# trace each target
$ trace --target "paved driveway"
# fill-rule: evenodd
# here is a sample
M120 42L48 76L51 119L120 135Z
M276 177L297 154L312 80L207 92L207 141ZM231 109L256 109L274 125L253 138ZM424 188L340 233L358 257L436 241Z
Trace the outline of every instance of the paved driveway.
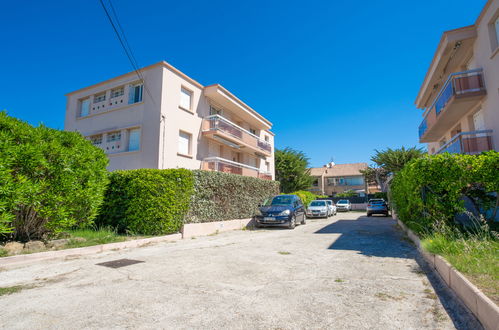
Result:
M417 254L414 248L397 229L393 220L380 217L366 218L360 213L353 212L339 215L329 219L312 220L294 230L280 229L246 230L123 251L116 251L65 261L51 261L16 269L0 271L0 286L23 285L32 286L17 293L0 297L0 326L7 329L84 328L151 328L190 329L194 328L259 329L286 329L290 328L335 329L480 329L479 325L462 306L453 302L452 296L432 273L426 275L415 258ZM121 258L137 259L145 262L116 269L95 265L102 262Z

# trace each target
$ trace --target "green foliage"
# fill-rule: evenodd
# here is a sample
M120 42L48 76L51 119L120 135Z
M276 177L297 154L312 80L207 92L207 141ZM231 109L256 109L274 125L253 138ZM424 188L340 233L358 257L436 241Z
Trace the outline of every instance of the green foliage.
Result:
M399 149L393 149L389 148L381 151L375 150L375 155L371 159L377 166L385 170L385 176L387 172L388 173L395 173L399 171L409 162L414 159L421 158L426 152L422 149L414 147L408 148L402 147Z
M194 177L194 193L191 199L191 206L186 219L187 223L205 222L247 218L253 217L258 208L258 205L262 204L265 200L279 193L279 182L225 173L197 170L193 171Z
M358 193L356 191L352 190L346 190L346 191L339 193L336 194L335 197L346 198L350 197L354 197L358 196Z
M106 191L102 209L96 221L97 226L116 228L120 232L138 233L148 235L163 235L178 232L183 224L183 220L189 208L189 203L193 190L193 175L191 171L183 169L169 169L165 170L147 169L140 169L136 170L126 170L111 172L110 177L110 183Z
M92 223L100 206L107 181L107 167L108 161L103 151L95 147L78 133L61 131L41 126L35 127L9 116L4 112L0 112L0 193L0 239L11 239L24 240L41 238L48 234L56 233L73 227L84 226Z
M468 196L478 209L497 210L497 198L492 193L499 192L499 152L491 151L477 156L453 154L446 153L437 155L427 156L411 161L392 179L390 199L394 206L398 217L413 230L422 234L426 234L432 231L435 223L442 223L453 226L455 215L465 211L462 196ZM494 211L489 220L495 216Z
M294 150L290 148L285 148L284 150L275 150L275 162L276 180L280 182L281 186L281 192L286 193L310 188L314 179L310 175L310 171L308 168L308 159L303 152Z
M368 167L364 170L360 170L360 171L364 176L368 184L374 184L380 187L382 191L386 191L387 187L386 186L386 182L388 178L389 173L385 168L381 167L370 166L372 167Z
M289 193L290 194L297 195L301 199L303 204L304 204L307 208L309 203L317 199L318 198L324 198L328 196L317 195L311 192L307 191L299 190L301 191L297 191Z
M379 199L384 199L386 202L388 199L388 194L385 192L375 192L374 194L374 198Z

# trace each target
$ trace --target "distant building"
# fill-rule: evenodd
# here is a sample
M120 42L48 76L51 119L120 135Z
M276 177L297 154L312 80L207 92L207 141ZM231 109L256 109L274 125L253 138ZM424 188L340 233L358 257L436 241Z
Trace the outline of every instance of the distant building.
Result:
M67 94L65 129L69 131L77 131L86 137L96 146L101 148L109 157L109 170L149 168L158 169L173 168L202 169L256 177L270 180L274 179L274 134L270 131L272 124L264 117L219 84L204 86L165 62L160 62L141 69L143 82L134 71Z
M339 193L349 190L353 190L360 194L373 193L380 190L375 186L367 185L365 178L360 171L365 169L368 167L367 163L337 164L332 162L319 168L310 168L310 173L314 178L313 187L309 190L317 194L324 195L333 196Z
M468 154L476 154L489 150L499 150L499 17L499 0L489 0L473 25L444 32L435 53L419 92L416 101L417 108L424 109L423 120L419 127L419 139L421 143L428 143L428 153L435 154L446 152Z

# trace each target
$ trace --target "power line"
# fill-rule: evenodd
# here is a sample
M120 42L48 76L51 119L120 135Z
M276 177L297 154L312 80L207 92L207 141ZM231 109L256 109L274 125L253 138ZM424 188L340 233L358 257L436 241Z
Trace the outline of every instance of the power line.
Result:
M126 38L123 28L122 28L113 6L111 0L108 0L111 9L114 15L114 20L112 18L110 14L103 1L104 0L99 0L104 11L121 45L133 68L140 80L141 80L146 91L153 103L155 103L154 99L151 93L148 88L144 78L141 72L137 62L134 56L131 48ZM115 20L118 27L116 26L114 21Z

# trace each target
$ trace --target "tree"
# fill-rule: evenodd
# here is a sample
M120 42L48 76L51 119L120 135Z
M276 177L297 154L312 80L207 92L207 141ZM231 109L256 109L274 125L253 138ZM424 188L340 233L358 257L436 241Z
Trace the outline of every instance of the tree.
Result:
M382 167L378 167L373 165L369 167L364 170L360 170L360 171L364 176L368 184L375 184L380 187L380 188L382 192L386 192L387 190L386 183L389 173Z
M310 175L310 171L308 168L309 160L303 152L288 148L275 151L275 162L276 178L281 184L281 192L288 193L300 190L304 190L310 188L314 179Z
M421 148L412 147L410 148L401 147L400 149L394 149L388 148L385 150L380 151L375 149L375 155L371 159L377 166L382 168L388 172L386 173L395 173L399 171L403 168L405 164L414 159L422 157L426 152Z

